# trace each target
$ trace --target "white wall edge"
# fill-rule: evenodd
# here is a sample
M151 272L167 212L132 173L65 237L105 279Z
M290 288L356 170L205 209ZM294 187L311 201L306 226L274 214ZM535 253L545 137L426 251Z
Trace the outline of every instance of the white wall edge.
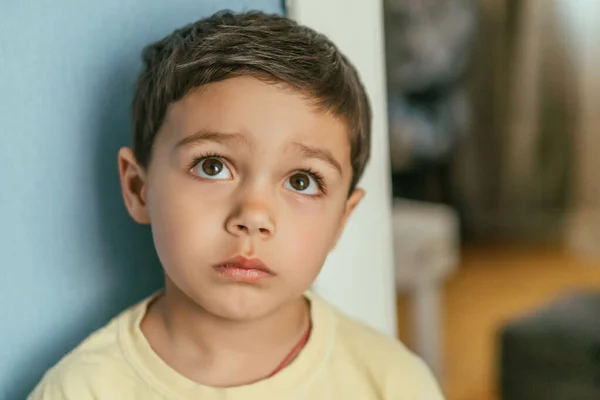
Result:
M389 152L387 118L382 5L380 1L362 0L286 0L287 15L301 23L327 35L354 64L358 70L367 90L373 110L372 147L371 159L360 185L368 193L352 217L337 247L329 257L313 288L319 294L346 313L357 318L390 336L395 336L397 331L392 239Z

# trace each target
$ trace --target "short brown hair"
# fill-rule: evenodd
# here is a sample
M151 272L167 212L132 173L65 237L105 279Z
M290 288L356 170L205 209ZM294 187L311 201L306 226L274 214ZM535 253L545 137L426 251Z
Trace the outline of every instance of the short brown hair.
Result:
M243 75L251 75L264 80L286 84L315 101L318 107L344 119L348 126L351 146L351 164L354 173L349 191L353 191L364 170L370 154L371 111L366 93L355 68L328 38L283 16L266 14L261 12L236 13L223 11L177 30L163 39L146 47L143 52L144 67L138 81L132 106L133 121L133 149L136 159L143 167L147 167L150 161L154 139L162 124L169 105L183 98L190 90L209 83Z

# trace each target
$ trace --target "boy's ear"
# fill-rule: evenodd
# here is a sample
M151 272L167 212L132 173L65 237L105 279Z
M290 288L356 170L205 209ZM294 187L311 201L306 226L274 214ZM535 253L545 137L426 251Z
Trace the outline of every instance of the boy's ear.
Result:
M365 191L361 188L357 188L351 194L346 201L344 213L340 221L340 224L337 235L335 239L333 247L335 247L345 227L346 223L348 219L365 195Z
M146 177L144 169L138 164L133 152L130 148L125 147L120 149L118 156L118 163L121 187L124 200L127 209L132 218L137 222L141 224L149 224L150 220L147 208L146 199Z

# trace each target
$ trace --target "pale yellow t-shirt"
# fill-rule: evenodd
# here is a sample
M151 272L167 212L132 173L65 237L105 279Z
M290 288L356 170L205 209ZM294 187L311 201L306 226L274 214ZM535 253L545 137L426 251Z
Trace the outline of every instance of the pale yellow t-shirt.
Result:
M310 338L305 347L292 363L273 377L252 384L229 388L217 388L204 386L188 379L169 367L151 348L140 328L140 323L152 297L125 311L87 339L50 370L27 400L190 400L314 399L359 400L383 399L396 400L439 400L444 398L426 365L399 343L344 315L317 296L309 293L306 298L310 299L313 328Z

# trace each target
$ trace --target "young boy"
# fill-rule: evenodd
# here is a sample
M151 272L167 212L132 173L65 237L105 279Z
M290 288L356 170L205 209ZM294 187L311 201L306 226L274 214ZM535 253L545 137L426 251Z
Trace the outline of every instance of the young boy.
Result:
M259 13L234 14L226 12L196 22L147 47L143 56L145 67L139 79L133 104L133 147L119 151L119 170L125 205L135 222L151 225L156 249L165 272L165 289L122 313L105 327L92 335L48 372L28 399L33 400L100 400L133 399L147 400L250 399L442 399L441 393L426 366L399 343L340 313L319 297L307 291L342 232L348 217L364 195L356 186L369 157L371 116L366 94L354 68L327 38L284 17Z

